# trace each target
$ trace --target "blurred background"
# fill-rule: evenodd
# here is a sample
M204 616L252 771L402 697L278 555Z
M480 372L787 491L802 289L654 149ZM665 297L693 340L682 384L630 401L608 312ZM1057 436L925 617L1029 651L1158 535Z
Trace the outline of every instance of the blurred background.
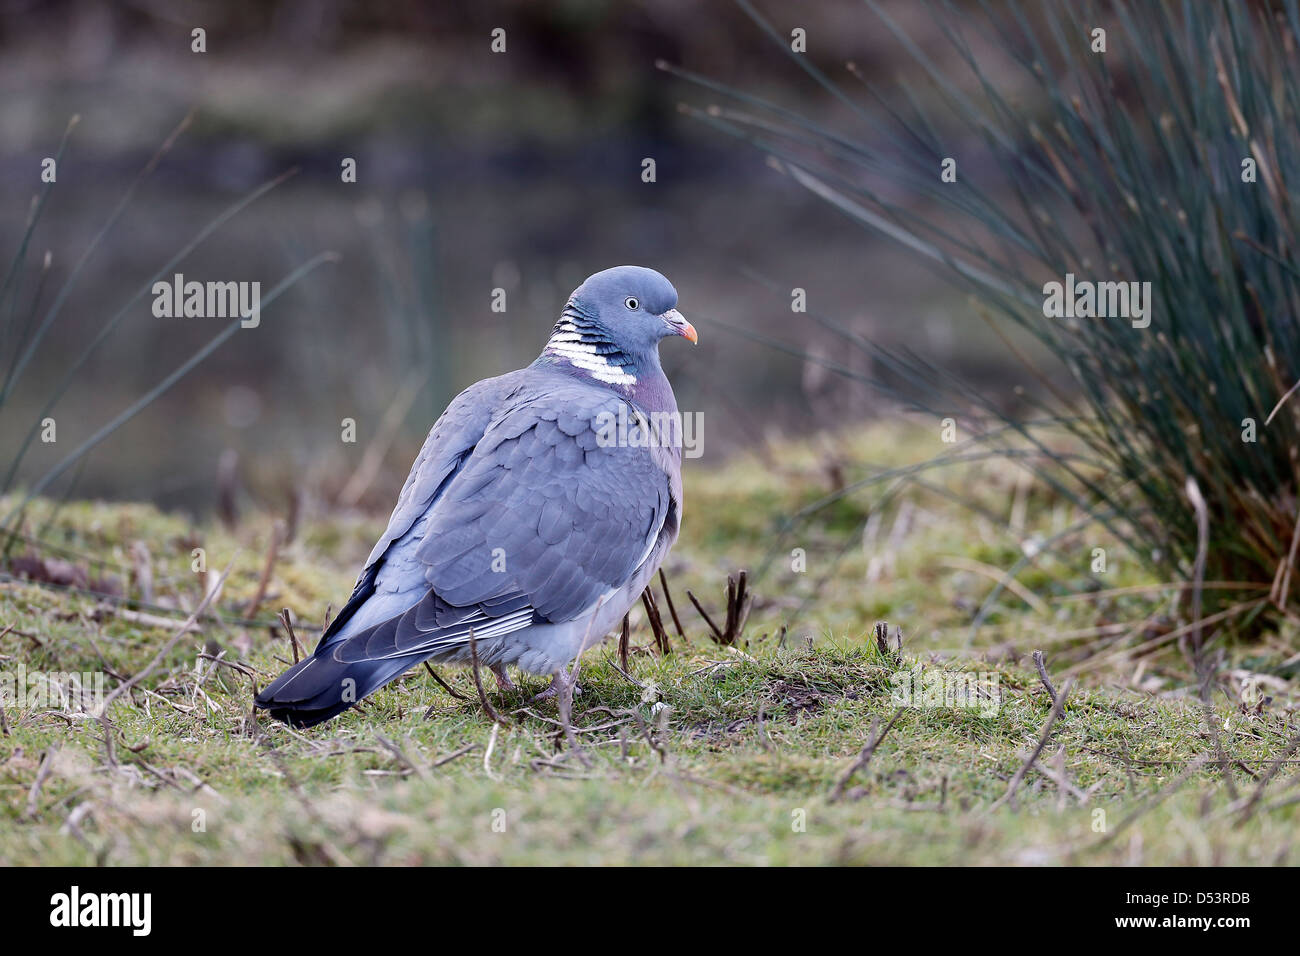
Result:
M684 410L705 412L704 462L716 462L774 436L850 426L892 411L866 388L799 357L710 325L717 319L869 372L806 315L791 313L791 288L805 288L809 306L886 345L912 347L928 359L1009 396L1019 376L973 309L914 258L875 238L765 164L762 154L679 111L679 103L708 106L711 95L656 68L659 59L785 103L812 121L862 125L733 3L690 0L371 4L333 0L239 3L145 0L118 3L0 1L0 265L13 260L40 185L41 160L54 155L71 116L79 116L33 236L15 318L34 328L142 168L191 109L194 116L85 264L65 304L0 415L0 461L8 463L62 373L111 317L198 231L260 185L295 166L299 172L224 224L177 268L190 280L261 281L263 295L295 266L325 250L341 257L306 277L266 311L259 328L241 331L61 480L57 493L151 501L203 515L219 505L281 507L301 487L384 508L430 424L452 396L477 379L523 366L538 353L567 294L590 272L625 262L648 265L670 276L702 338L698 349L668 342L663 358ZM92 357L55 409L58 442L32 445L16 478L28 485L212 338L220 319L156 318L146 293ZM807 29L809 59L842 79L851 60L867 82L883 84L916 66L855 0L758 4L776 24ZM923 47L939 30L905 1L885 7ZM344 417L357 421L357 444L339 441ZM341 182L341 162L356 159L357 183ZM206 30L206 53L191 52L193 28ZM506 30L506 53L491 52L491 32ZM506 312L491 309L494 288L506 290ZM646 157L656 160L656 182L640 178ZM42 285L37 267L48 249L52 265ZM357 477L368 448L373 466Z

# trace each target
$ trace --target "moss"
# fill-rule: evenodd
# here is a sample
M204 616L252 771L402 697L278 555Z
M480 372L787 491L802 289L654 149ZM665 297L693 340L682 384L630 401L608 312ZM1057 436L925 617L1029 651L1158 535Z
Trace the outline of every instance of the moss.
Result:
M111 723L9 705L0 763L0 862L149 864L358 863L1264 863L1284 861L1298 806L1269 806L1238 828L1225 778L1211 762L1196 768L1173 794L1148 804L1197 759L1214 756L1199 706L1177 680L1182 658L1173 647L1147 661L1136 687L1132 660L1087 667L1105 623L1137 626L1161 606L1142 593L1095 601L1057 600L1051 590L1068 591L1048 565L1019 579L1048 603L1046 616L1011 593L1000 599L990 624L971 634L968 624L994 581L939 560L952 555L1003 567L1020 555L1011 534L940 496L914 493L910 529L889 544L890 509L876 550L861 549L861 530L819 517L791 540L772 538L777 519L828 490L818 451L796 445L778 471L742 459L716 471L688 468L685 528L670 565L670 584L688 635L666 659L650 654L647 628L635 614L631 683L614 669L610 644L584 658L575 719L584 754L563 745L552 703L528 704L543 679L525 678L518 693L496 697L511 724L495 730L481 711L468 673L443 668L457 701L418 668L328 725L301 733L250 716L252 683L265 683L291 654L271 615L290 606L308 643L327 606L340 606L382 520L348 515L311 517L296 542L281 549L255 627L207 618L110 710ZM89 595L24 582L0 584L3 667L137 674L167 640L202 592L191 549L205 548L210 576L232 565L218 605L223 617L241 618L258 587L273 522L259 517L230 533L134 504L71 503L44 529L44 540L108 559L127 596L138 597L131 548L141 541L151 557L154 619L131 618ZM1288 685L1270 684L1272 701L1255 709L1216 693L1214 712L1239 795L1290 740ZM758 597L741 649L718 648L684 595L687 588L719 615L725 571L806 544L807 571L776 565L754 584ZM997 687L998 707L906 706L868 764L847 780L841 801L828 798L867 740L899 710L902 676L915 672L961 687ZM1050 704L1026 655L1044 645L1058 683L1069 666L1085 665L1040 763L1054 773L1060 747L1069 784L1064 795L1046 772L1028 771L1013 802L998 803L1038 738ZM843 439L860 459L900 463L930 440L891 426ZM882 656L870 633L878 617L904 628L904 657ZM1054 503L1038 492L1030 496L1022 535L1051 532ZM1277 657L1257 646L1227 653L1261 672L1277 665ZM946 479L973 488L996 482L974 464ZM1148 583L1119 563L1107 587ZM31 528L41 528L53 509L42 503L31 513ZM1125 833L1110 839L1122 819L1148 806ZM1285 767L1270 786L1279 793L1294 777ZM46 772L28 814L33 785L50 754Z

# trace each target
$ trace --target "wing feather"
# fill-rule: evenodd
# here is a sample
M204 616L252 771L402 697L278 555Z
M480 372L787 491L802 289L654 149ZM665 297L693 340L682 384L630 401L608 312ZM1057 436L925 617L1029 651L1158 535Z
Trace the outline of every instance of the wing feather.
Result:
M409 480L385 536L397 535L375 559L379 563L403 556L404 589L414 587L408 609L348 636L333 651L339 661L375 660L436 653L466 644L471 628L478 640L493 641L535 623L572 621L627 582L651 553L661 534L676 535L675 501L680 489L661 461L638 443L637 416L623 411L630 423L627 443L602 445L598 433L607 415L618 417L620 398L606 391L566 379L534 390L517 389L465 450L436 449L416 464L427 476ZM408 511L436 483L423 512L408 518Z

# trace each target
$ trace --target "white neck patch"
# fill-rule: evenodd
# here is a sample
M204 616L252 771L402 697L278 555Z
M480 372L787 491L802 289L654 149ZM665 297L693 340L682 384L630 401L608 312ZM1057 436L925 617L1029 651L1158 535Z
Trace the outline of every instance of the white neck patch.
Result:
M596 345L582 340L582 335L572 321L562 321L555 329L543 352L565 360L576 367L589 372L594 378L605 383L621 385L634 385L638 379L624 367L610 363L604 355L597 354Z

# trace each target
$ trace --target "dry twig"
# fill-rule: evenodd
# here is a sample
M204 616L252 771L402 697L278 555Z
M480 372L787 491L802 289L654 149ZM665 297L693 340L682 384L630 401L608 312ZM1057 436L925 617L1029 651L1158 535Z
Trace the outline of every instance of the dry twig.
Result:
M1041 681L1049 696L1050 700L1054 703L1058 697L1057 692L1048 674L1045 664L1045 658L1042 650L1033 650L1032 657Z
M873 719L868 741L854 762L842 775L836 783L829 797L830 802L836 802L841 798L848 783L857 772L868 765L879 745L895 724L903 712L905 708L900 707L896 711L884 729L877 734L879 723L879 717Z
M144 668L128 680L120 684L106 697L101 709L101 713L107 713L109 705L154 670L182 637L194 629L195 622L206 610L219 591L233 565L233 559L223 572L213 588L207 590L203 599L177 632L173 635Z
M661 567L658 572L666 603L677 632L684 644L686 640L685 633L679 618L671 595L663 568Z
M50 772L54 755L57 751L57 747L52 747L46 751L40 764L35 778L29 791L24 818L28 820L35 819L39 806L39 800L42 787Z
M281 520L276 520L273 525L266 559L259 580L256 592L245 609L244 616L249 619L254 619L257 611L265 597L277 558L279 549L286 535L286 524Z
M427 778L427 773L424 768L413 761L406 754L395 742L381 734L376 733L375 737L379 744L392 755L404 766L422 778Z
M1013 801L1015 793L1028 771L1036 762L1050 736L1052 728L1062 712L1066 700L1074 682L1070 680L1065 683L1059 696L1055 697L1051 711L1041 730L1039 740L1029 757L1016 772L1009 784L1006 793L991 806L990 810L996 809L1003 804Z
M654 637L656 646L661 656L671 653L671 645L660 615L655 597L652 589L648 586L642 593L642 600Z
M735 577L729 575L727 580L726 599L726 614L723 627L719 628L691 591L686 591L688 597L710 629L715 642L724 646L734 646L740 639L752 605L753 597L748 591L747 582L747 571L741 569Z
M1209 526L1208 507L1194 477L1188 476L1185 489L1194 511L1197 525L1198 541L1194 564L1192 602L1192 629L1190 639L1193 667L1199 678L1199 692L1205 723L1215 749L1216 760L1231 799L1235 802L1238 798L1236 785L1230 771L1230 764L1226 757L1217 721L1214 716L1211 698L1211 685L1216 675L1208 651L1202 627L1202 585L1208 553Z
M450 695L454 698L463 701L467 701L471 699L454 690L426 661L424 664L425 669L434 680ZM424 719L428 719L431 715L435 704L430 704L429 708L425 711Z
M473 678L480 702L485 712L494 723L508 723L505 719L495 710L488 699L481 679L480 668L480 663L477 650L477 644L473 629L471 627L468 638Z
M1240 826L1249 820L1254 814L1264 795L1266 789L1276 774L1287 762L1300 746L1300 734L1296 734L1291 740L1282 755L1275 759L1272 764L1259 782L1251 795L1240 808L1240 815L1235 825Z
M290 611L288 608L283 608L279 615L279 619L284 626L290 639L294 664L298 664L301 659L301 648L292 623Z
M891 648L889 640L889 624L885 621L881 621L874 624L873 633L877 648L883 660L897 664L901 657L902 637L900 628L899 635L899 645L897 649Z

